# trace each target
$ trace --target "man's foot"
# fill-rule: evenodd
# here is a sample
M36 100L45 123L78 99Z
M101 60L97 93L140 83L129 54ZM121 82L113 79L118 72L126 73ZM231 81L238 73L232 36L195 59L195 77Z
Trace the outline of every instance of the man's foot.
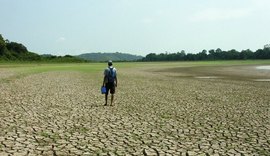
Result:
M104 106L107 106L107 104L104 104Z

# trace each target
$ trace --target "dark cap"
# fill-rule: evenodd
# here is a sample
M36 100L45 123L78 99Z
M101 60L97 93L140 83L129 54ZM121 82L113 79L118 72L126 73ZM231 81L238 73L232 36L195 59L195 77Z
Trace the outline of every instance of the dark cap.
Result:
M109 66L113 65L112 64L112 60L109 60L108 63Z

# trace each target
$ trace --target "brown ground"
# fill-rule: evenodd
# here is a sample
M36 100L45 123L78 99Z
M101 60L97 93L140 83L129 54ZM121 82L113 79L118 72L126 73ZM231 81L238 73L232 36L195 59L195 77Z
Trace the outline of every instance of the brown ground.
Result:
M190 67L186 67L170 68L158 70L155 70L158 72L173 73L179 76L193 77L200 76L216 76L225 79L244 80L264 79L270 79L270 72L269 70L265 70L259 69L261 70L256 69L257 66L253 65L245 66L247 65L239 65L237 66L216 66Z
M119 69L119 85L116 96L115 107L104 107L104 97L100 93L100 86L102 82L101 73L95 74L88 74L76 72L51 72L29 75L6 82L0 81L0 156L11 155L203 155L270 155L270 82L256 82L237 79L196 79L191 76L198 75L212 75L216 73L222 74L227 68L222 70L192 69L187 70L173 69L169 72L151 72L142 68L132 69ZM242 70L247 71L245 67L230 67L229 73L239 75ZM207 73L198 74L194 71L202 71Z

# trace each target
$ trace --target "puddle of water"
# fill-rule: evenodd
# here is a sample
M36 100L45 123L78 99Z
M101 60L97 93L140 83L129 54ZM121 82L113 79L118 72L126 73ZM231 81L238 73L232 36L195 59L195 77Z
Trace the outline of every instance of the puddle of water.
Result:
M203 79L215 79L220 78L222 77L212 76L198 76L194 78Z
M270 82L270 79L254 79L254 81L261 82Z
M257 66L256 69L257 69L270 70L270 65L266 66Z

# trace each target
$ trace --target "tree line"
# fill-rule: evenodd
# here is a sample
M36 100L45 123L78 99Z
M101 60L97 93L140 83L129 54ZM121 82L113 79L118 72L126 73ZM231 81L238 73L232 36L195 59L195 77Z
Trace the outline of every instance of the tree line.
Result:
M62 56L48 55L41 55L31 52L29 52L25 46L23 44L15 42L10 42L9 40L5 40L0 33L0 61L34 61L38 62L42 61L47 62L86 62L86 61L76 57L69 55Z
M238 60L257 59L270 59L270 48L268 47L264 47L263 49L259 49L254 52L248 49L247 50L243 50L240 52L234 49L228 51L224 51L219 48L215 50L214 49L208 50L210 51L204 50L196 54L188 53L186 53L183 49L181 52L173 53L160 53L162 54L151 53L147 55L141 60L144 61L192 61L211 60Z
M196 54L190 53L186 53L183 49L181 52L173 53L162 53L158 54L154 53L151 53L140 59L137 61L190 61L213 60L236 60L259 59L270 59L270 46L266 46L262 49L259 49L254 52L248 49L240 52L234 49L228 51L224 51L219 48L215 50L214 49L208 50L210 51L204 50ZM49 55L39 55L33 52L29 52L23 44L9 41L4 39L0 33L0 61L33 61L56 62L89 62L80 58L69 55L62 56L58 56L47 54Z

